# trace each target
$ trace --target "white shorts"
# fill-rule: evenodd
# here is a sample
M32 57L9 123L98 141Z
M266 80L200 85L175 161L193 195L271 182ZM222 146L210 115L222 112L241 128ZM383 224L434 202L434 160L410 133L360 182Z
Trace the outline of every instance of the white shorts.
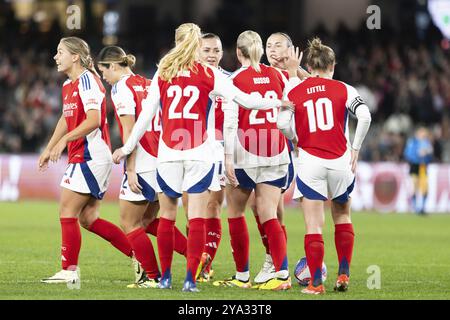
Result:
M226 186L226 177L224 173L224 167L222 161L220 161L215 163L214 172L211 185L210 188L211 191L215 191L215 192L223 190L221 189Z
M111 174L112 164L97 164L91 160L83 163L70 163L67 168L61 182L60 186L73 191L86 194L90 194L97 199L102 199L104 194L106 191L109 183L109 179Z
M296 189L293 198L295 199L303 196L311 200L325 200L330 199L339 203L343 204L347 202L350 194L353 190L355 180L355 176L350 169L340 170L330 169L323 166L309 163L310 164L299 164L298 169L299 170L296 179Z
M158 164L157 173L157 181L160 188L163 193L172 198L177 198L181 197L183 192L192 193L201 193L207 190L211 190L212 179L213 179L215 165L209 162L192 160L186 160L182 161L162 162Z
M158 185L156 175L156 170L146 172L138 173L137 172L138 182L142 188L142 192L138 194L133 192L130 188L128 182L128 176L125 171L122 181L119 199L130 201L146 201L153 202L157 200L157 193L161 191Z
M257 184L263 183L275 186L281 188L285 187L287 183L288 173L289 164L282 164L284 165L259 167L240 169L235 169L235 174L241 188L253 190Z

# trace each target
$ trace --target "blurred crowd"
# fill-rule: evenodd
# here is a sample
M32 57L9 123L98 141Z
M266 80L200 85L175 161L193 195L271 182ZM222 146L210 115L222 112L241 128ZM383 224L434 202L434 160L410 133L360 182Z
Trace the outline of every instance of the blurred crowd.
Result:
M439 41L419 41L415 44L407 43L398 37L390 37L388 41L371 39L344 31L334 35L324 34L319 30L317 34L336 51L338 62L336 67L335 78L346 82L356 87L371 110L373 118L372 126L361 151L361 159L368 161L402 161L404 147L407 139L420 124L428 128L429 136L434 148L433 162L450 162L450 50ZM0 41L0 144L0 153L30 153L39 152L47 142L61 113L61 86L64 80L64 75L58 74L53 61L54 49L49 44L56 45L58 34L54 39L40 42L40 46L14 41ZM154 71L156 63L155 53L147 54L144 47L137 47L132 53L137 55L139 64L136 71L150 77ZM232 43L226 43L224 61L224 67L230 70L237 67ZM112 108L108 101L108 112L112 129L113 146L120 145ZM349 121L350 127L354 131L355 121ZM301 39L301 44L305 47L306 39ZM163 54L162 48L157 54ZM99 48L92 48L96 53Z

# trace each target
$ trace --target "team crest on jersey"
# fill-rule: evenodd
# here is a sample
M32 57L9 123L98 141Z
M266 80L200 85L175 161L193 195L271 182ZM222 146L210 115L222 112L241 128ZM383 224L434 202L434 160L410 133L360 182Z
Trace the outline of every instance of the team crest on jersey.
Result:
M72 96L73 97L75 97L79 94L77 93L79 92L75 91Z

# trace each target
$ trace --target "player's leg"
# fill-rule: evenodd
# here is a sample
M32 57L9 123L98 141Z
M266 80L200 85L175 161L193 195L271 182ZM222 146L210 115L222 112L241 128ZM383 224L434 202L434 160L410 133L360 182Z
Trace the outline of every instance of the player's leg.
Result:
M328 187L333 200L331 207L332 215L335 226L335 243L339 265L337 281L334 289L338 291L346 291L348 287L350 274L350 268L353 251L354 241L354 232L350 214L350 207L351 203L350 199L350 195L354 187L355 177L353 173L349 170L328 170Z
M79 281L79 276L77 270L79 253L81 246L81 234L78 219L82 210L91 197L90 194L83 194L62 187L62 189L59 207L59 212L61 227L61 233L62 237L61 248L62 270L50 277L42 279L41 282L46 283L63 283Z
M327 183L327 169L319 165L311 163L299 164L297 173L296 182L299 192L302 196L301 204L306 227L306 233L304 239L304 247L308 266L311 276L310 284L301 292L308 294L321 294L325 292L322 282L322 267L324 255L324 245L322 233L325 218L324 213L324 203L327 199L328 192Z
M119 227L108 221L100 218L99 209L101 201L98 199L91 197L87 204L83 209L80 215L79 221L81 226L91 232L96 234L101 237L105 240L109 242L116 248L128 257L132 258L133 252L130 244L125 234Z
M119 203L120 209L120 222L121 226L124 231L133 250L135 259L139 262L145 272L145 273L140 274L140 278L137 278L134 284L129 286L131 288L143 288L156 287L160 274L154 249L152 243L148 237L144 228L142 220L144 215L147 210L148 202L147 200L141 201L129 201L121 199Z
M268 239L269 245L271 249L270 253L271 255L275 270L274 277L258 287L259 289L276 290L285 290L290 288L291 284L289 276L287 255L286 248L286 239L277 216L277 206L278 206L281 194L281 189L276 186L264 183L260 183L256 185L255 196L258 213L260 220Z
M302 290L303 293L312 294L320 294L325 292L322 280L322 267L324 256L324 245L322 233L325 218L324 211L324 202L321 200L312 200L305 197L302 200L302 205L306 229L306 234L304 238L304 245L307 262L311 277L310 283L306 289Z
M212 275L211 264L215 257L222 237L221 218L221 210L225 195L225 190L221 189L220 191L211 191L209 197L206 211L205 228L205 245L197 274L197 281L208 281Z
M157 216L160 209L159 201L153 201L155 202L150 202L144 215L143 222L145 228L147 233L152 235L156 237L157 233L158 227L160 220ZM185 235L174 225L174 251L186 257L187 245L187 239Z
M354 244L354 231L350 215L350 208L351 202L350 198L347 202L341 203L334 201L331 202L331 212L335 227L334 240L335 238L335 245L337 253L339 266L338 271L338 276L335 287L335 290L342 291L346 291L348 287L350 272L350 268Z
M186 233L186 237L189 233L189 229L188 206L188 194L187 192L183 192L182 197L182 204L184 212L186 219L186 225L185 229Z
M428 190L427 166L425 163L424 163L419 165L418 184L418 188L420 196L420 205L418 208L418 212L421 214L425 214L425 206L427 198Z
M233 257L235 262L236 270L236 274L230 278L220 281L215 281L212 285L219 286L235 286L243 288L251 288L249 265L249 235L245 217L245 211L246 205L252 191L252 188L234 187L230 185L226 185L226 192L228 219L230 237Z

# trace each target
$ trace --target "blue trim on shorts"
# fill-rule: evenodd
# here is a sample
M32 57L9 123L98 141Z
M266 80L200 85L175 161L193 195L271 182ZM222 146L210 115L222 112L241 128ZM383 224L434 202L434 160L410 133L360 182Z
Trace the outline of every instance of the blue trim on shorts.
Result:
M157 173L157 180L158 184L161 189L163 193L169 197L174 198L178 198L182 196L182 194L177 192L170 188L167 184L159 174L158 170Z
M89 188L91 195L95 198L101 200L103 197L105 192L100 192L100 188L96 179L92 172L87 164L88 163L80 163L80 167L86 182Z
M212 180L214 173L215 164L212 164L212 167L210 171L198 182L186 191L188 192L186 193L201 193L205 191L211 186Z
M87 161L92 160L88 147L88 141L86 137L84 139L84 150L83 157L84 161Z
M76 165L74 164L73 164L71 172L69 176L71 178L72 178L75 170Z
M352 191L353 191L355 182L355 177L353 181L351 184L343 194L333 199L333 201L334 201L340 204L344 204L349 200L349 196Z
M221 175L223 174L223 168L222 161L219 162L218 174Z
M297 186L302 195L308 199L313 200L321 200L325 201L328 199L322 195L308 186L297 176L296 179Z
M137 173L138 182L142 187L142 193L145 198L150 202L154 202L156 199L156 191L138 174Z
M290 162L288 166L287 181L286 185L282 187L282 193L283 193L288 190L291 184L294 179L294 172L293 159L290 151L289 154Z
M208 120L211 109L213 102L211 98L210 99L209 97L207 106L206 111L206 131L208 128Z
M256 185L256 184L247 174L244 169L235 169L235 174L241 188L252 190L255 189Z
M270 181L266 181L262 182L262 183L270 185L277 187L281 189L282 188L286 185L287 179L287 173L285 176L279 179L274 180Z

